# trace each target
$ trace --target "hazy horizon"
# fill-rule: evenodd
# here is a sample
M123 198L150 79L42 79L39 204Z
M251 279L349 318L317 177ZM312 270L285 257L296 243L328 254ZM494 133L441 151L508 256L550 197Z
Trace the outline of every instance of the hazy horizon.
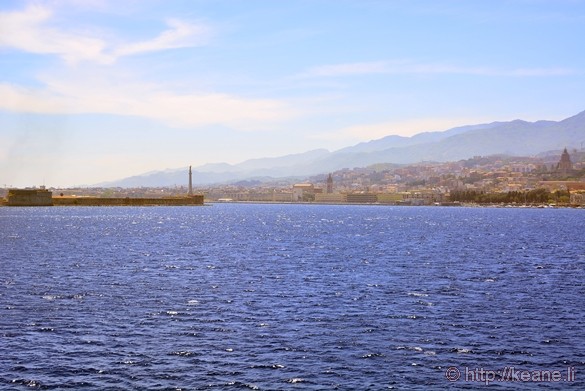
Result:
M579 49L585 30L585 0L500 0L484 3L449 0L394 1L322 0L282 2L248 0L188 1L102 1L57 0L51 1L3 1L0 8L0 186L66 186L104 182L151 171L224 162L234 164L248 159L300 153L323 148L330 151L390 135L410 136L423 131L441 131L458 126L510 120L560 120L584 111L585 56Z

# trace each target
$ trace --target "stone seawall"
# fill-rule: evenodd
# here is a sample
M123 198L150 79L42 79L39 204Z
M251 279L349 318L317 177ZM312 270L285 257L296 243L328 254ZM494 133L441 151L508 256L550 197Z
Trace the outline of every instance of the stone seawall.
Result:
M11 206L53 206L52 198L52 194L50 191L43 189L9 189L7 199L4 205Z
M87 197L53 197L53 205L56 206L154 206L158 205L167 206L177 206L200 205L204 204L204 195L194 195L187 197L151 198L109 198Z

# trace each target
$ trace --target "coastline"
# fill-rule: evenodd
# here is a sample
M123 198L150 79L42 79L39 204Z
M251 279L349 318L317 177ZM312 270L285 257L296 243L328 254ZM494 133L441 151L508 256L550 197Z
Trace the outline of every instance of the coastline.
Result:
M474 208L510 208L533 209L585 209L585 206L581 205L568 205L532 204L482 204L472 203L446 204L431 204L417 205L401 204L379 203L357 203L340 202L336 203L332 202L299 202L267 201L212 201L206 200L205 205L224 204L281 204L286 205L290 204L297 205L332 205L349 206L353 205L368 206L408 207L447 207L451 208L455 207Z

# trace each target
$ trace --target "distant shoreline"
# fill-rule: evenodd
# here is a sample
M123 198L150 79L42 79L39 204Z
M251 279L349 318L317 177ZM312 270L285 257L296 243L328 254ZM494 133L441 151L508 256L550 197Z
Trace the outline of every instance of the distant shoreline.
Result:
M260 204L305 205L331 205L350 206L355 205L366 206L411 207L447 207L451 208L455 207L474 208L508 208L531 209L585 209L585 206L581 205L548 205L504 204L486 204L466 203L443 205L434 205L436 204L422 205L394 204L384 203L355 203L341 202L337 203L329 202L300 202L268 201L210 201L206 200L204 204Z

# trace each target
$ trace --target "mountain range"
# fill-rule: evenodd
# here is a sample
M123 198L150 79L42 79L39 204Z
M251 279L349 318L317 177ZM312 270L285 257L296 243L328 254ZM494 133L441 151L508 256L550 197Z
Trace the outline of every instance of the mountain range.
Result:
M545 151L566 148L582 148L585 141L585 111L560 121L542 121L530 122L519 120L458 127L444 131L420 133L410 137L392 135L331 152L325 149L314 150L302 153L270 158L251 159L235 165L224 163L208 164L193 168L193 183L197 185L220 184L252 179L261 180L280 178L299 178L326 173L344 168L364 167L369 165L381 163L410 164L425 161L444 162L465 159L475 156L486 156L500 154L515 156L532 156ZM156 171L96 185L106 187L148 187L181 185L186 183L186 167Z

